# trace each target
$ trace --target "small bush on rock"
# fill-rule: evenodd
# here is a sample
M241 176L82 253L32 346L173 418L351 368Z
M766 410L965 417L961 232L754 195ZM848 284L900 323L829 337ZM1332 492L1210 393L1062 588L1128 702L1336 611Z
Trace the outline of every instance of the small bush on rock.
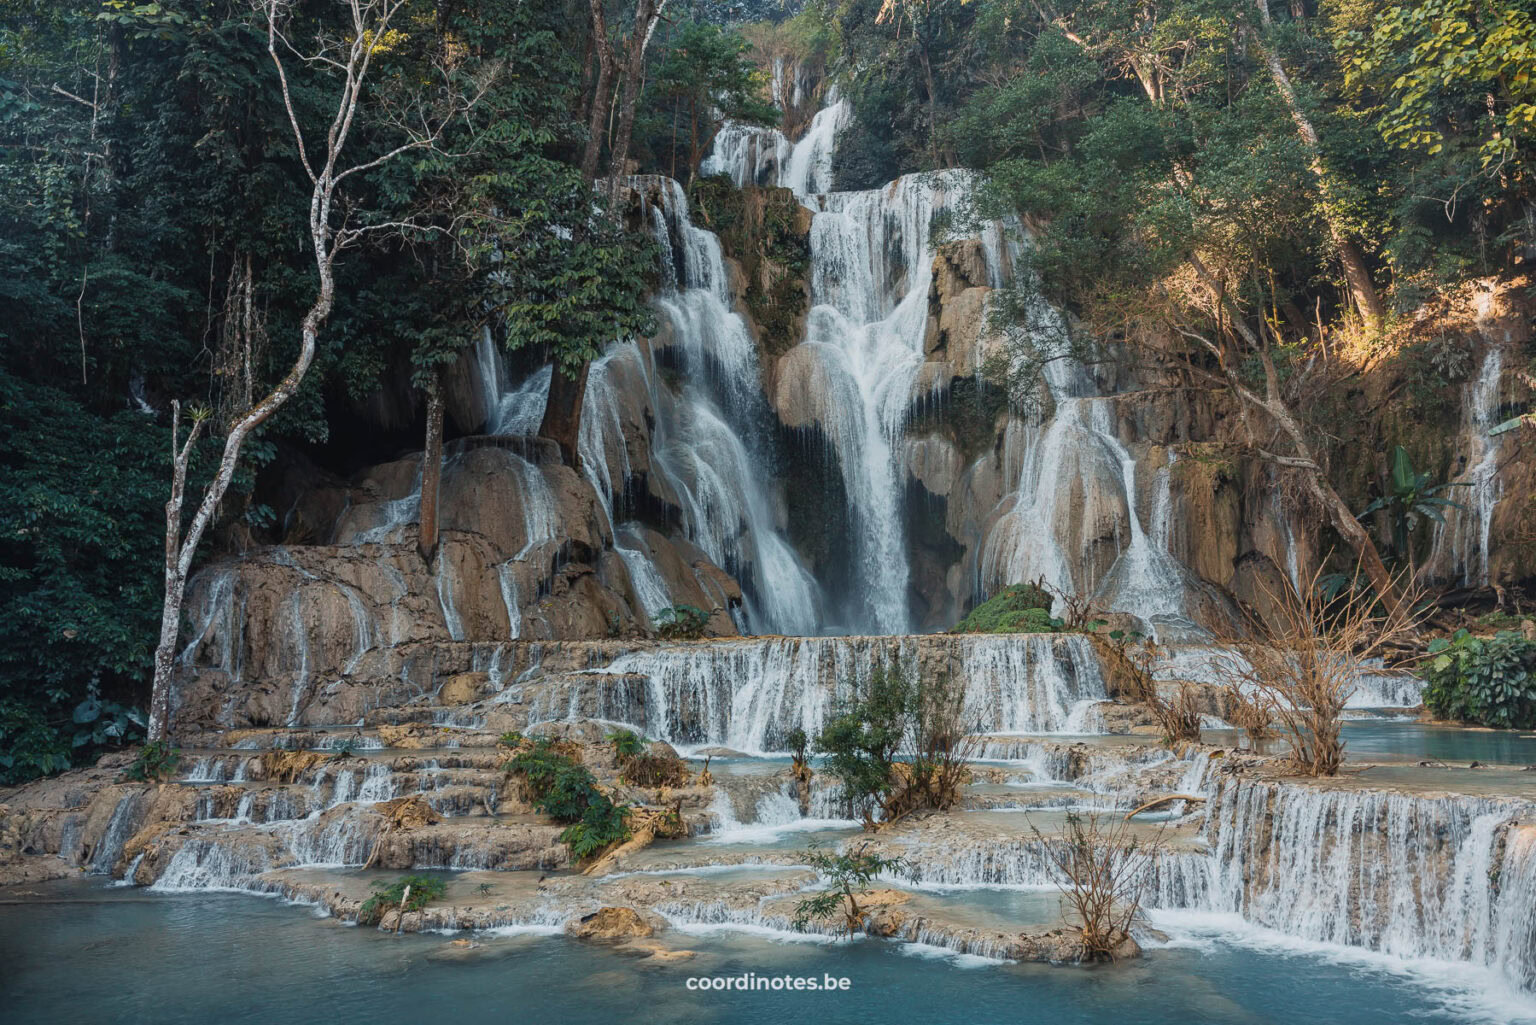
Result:
M125 769L124 774L130 780L145 782L161 782L168 779L174 772L180 761L180 753L166 741L155 741L146 744L141 748L134 761Z
M838 932L850 933L862 930L864 923L864 911L857 901L870 891L869 883L881 874L902 872L906 867L901 858L888 858L869 852L867 842L848 852L826 852L813 842L806 852L805 862L825 879L828 885L824 890L796 903L793 925L797 931L805 931L812 920L825 920L841 912L842 916Z
M622 776L630 784L654 787L680 785L689 779L689 771L681 759L664 745L658 745L653 749L643 737L629 730L621 730L609 735L608 739L618 758Z
M918 809L946 810L955 802L960 788L969 778L968 756L974 742L963 726L964 687L956 678L944 675L918 680L898 669L879 667L860 685L854 685L817 738L816 746L826 757L825 769L838 778L855 811L864 817L866 828L892 822Z
M430 902L445 896L447 883L438 878L421 875L408 875L388 884L382 882L376 883L372 894L359 909L358 922L365 925L377 925L387 911L400 908L404 899L404 911L417 911Z
M662 610L656 617L656 633L660 638L670 640L691 640L703 638L708 625L709 614L698 608L690 605L678 605Z
M534 806L557 821L570 825L559 837L569 847L574 858L581 860L627 838L629 834L625 821L628 806L616 805L597 788L596 780L588 769L557 749L547 738L538 738L528 747L519 751L506 765L507 770L524 776L533 792Z
M1516 631L1501 631L1489 638L1475 637L1463 629L1448 638L1436 638L1428 647L1429 659L1419 672L1427 684L1424 693L1425 703L1434 716L1488 726L1525 729L1536 728L1536 643Z

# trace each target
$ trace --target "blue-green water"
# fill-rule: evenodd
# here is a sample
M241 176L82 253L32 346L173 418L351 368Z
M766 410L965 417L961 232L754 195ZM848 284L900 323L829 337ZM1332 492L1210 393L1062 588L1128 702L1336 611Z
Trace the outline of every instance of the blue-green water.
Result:
M1343 729L1347 757L1359 760L1386 757L1518 765L1536 765L1536 734L1530 731L1486 730L1405 722L1356 720L1344 722Z
M80 881L41 889L68 902L0 904L0 1017L10 1025L130 1022L282 1025L331 1021L410 1025L450 1020L457 1025L558 1022L562 1025L620 1025L631 1022L767 1025L806 1020L822 1023L919 1022L933 1025L1037 1022L1064 1025L1441 1025L1482 1020L1484 1016L1445 1008L1444 995L1410 975L1334 962L1316 954L1283 953L1208 942L1198 947L1153 950L1141 961L1096 970L1019 964L963 967L943 955L915 956L911 948L872 939L833 947L739 935L673 936L668 942L698 951L693 961L660 966L613 949L587 946L555 936L483 938L481 947L464 952L444 936L392 936L316 918L315 912L270 900L229 894L161 896ZM686 988L689 977L745 974L848 977L847 992L696 992Z
M1431 724L1399 720L1369 719L1344 720L1342 727L1347 759L1357 761L1413 761L1426 760L1465 764L1476 761L1488 764L1523 766L1536 764L1536 731L1496 730ZM1203 731L1207 742L1237 747L1245 744L1234 729ZM1263 749L1270 753L1285 753L1285 742L1275 736L1265 743Z

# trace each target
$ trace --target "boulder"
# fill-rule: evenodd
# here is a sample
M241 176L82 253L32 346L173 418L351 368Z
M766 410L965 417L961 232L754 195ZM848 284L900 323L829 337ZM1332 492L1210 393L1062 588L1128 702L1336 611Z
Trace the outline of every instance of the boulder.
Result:
M632 907L604 907L593 913L574 919L566 928L566 933L574 938L596 942L611 942L653 936L657 930L655 926Z
M458 673L446 679L438 691L438 703L444 705L460 705L472 703L485 695L489 685L489 674L482 672Z

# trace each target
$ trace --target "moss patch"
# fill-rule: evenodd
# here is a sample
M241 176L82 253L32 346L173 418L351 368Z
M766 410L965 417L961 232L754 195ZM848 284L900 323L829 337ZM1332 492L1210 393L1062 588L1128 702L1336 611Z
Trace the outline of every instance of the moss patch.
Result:
M1009 587L976 607L957 625L954 632L961 633L1036 633L1059 631L1064 624L1050 615L1051 596L1041 588L1033 584L1018 584Z
M719 235L723 252L740 263L746 283L744 302L758 330L761 348L769 356L778 356L799 342L799 321L808 308L806 280L811 264L807 213L789 189L751 186L739 190L727 177L720 175L697 179L690 188L690 207L697 221Z

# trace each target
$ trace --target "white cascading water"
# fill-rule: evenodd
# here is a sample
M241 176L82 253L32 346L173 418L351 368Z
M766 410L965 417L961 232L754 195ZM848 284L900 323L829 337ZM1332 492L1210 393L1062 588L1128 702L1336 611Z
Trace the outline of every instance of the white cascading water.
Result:
M700 175L726 174L738 186L758 185L791 188L798 196L806 197L830 191L832 186L832 159L837 135L848 123L851 113L849 105L839 98L835 86L828 89L825 106L816 114L802 139L793 145L778 129L751 127L728 123L718 132L711 154L700 164Z
M720 745L755 755L784 751L788 733L798 726L814 737L848 687L866 680L876 667L897 666L915 673L924 641L913 638L855 637L750 639L656 649L625 654L592 675L644 680L644 695L594 684L568 696L574 704L530 708L530 719L565 719L585 715L633 723L648 735L683 746ZM1017 635L957 635L932 643L944 668L965 684L964 720L967 728L984 733L1074 732L1081 727L1072 714L1087 702L1105 700L1106 688L1092 647L1083 636Z
M1183 572L1168 549L1172 520L1170 467L1157 471L1150 531L1143 526L1138 506L1137 461L1118 436L1114 400L1094 395L1097 386L1084 367L1067 360L1047 362L1043 377L1056 407L1053 416L1041 426L1026 425L1007 436L1010 442L1022 435L1023 454L1008 462L1020 467L1016 489L999 504L1000 512L984 539L978 564L981 589L988 594L1015 582L1043 579L1052 586L1099 597L1107 609L1135 614L1157 634L1197 635L1200 631L1187 618ZM1102 579L1093 578L1090 547L1096 539L1085 528L1103 517L1113 517L1121 551Z
M1455 489L1447 496L1460 505L1461 509L1447 509L1444 524L1437 524L1431 563L1443 567L1446 572L1468 586L1487 585L1489 581L1490 536L1493 510L1501 495L1498 473L1498 462L1502 447L1502 436L1489 437L1488 431L1498 425L1504 352L1498 347L1489 347L1477 377L1467 388L1464 403L1466 417L1465 432L1471 440L1471 465L1459 480L1468 487Z
M827 195L812 223L811 240L813 308L808 317L804 342L816 361L816 373L805 380L820 392L811 398L816 421L837 455L852 518L856 590L868 607L854 613L854 624L882 633L903 633L912 626L907 594L910 572L904 517L905 473L897 457L924 351L933 255L928 229L933 216L960 187L964 176L948 174L940 176L907 176L886 189Z
M748 626L758 632L794 634L814 633L819 620L819 589L780 531L775 503L766 483L771 460L755 437L754 411L764 412L756 349L741 317L731 311L727 272L716 235L689 223L686 197L679 183L660 177L635 180L642 191L658 198L648 207L653 233L663 251L664 287L656 306L671 325L672 352L683 367L678 393L662 385L654 353L632 342L618 344L590 367L580 440L584 469L610 514L623 487L630 465L621 412L625 387L643 387L656 418L651 437L650 472L664 478L681 507L683 533L716 563L740 577L745 584ZM660 610L651 603L672 601L643 547L621 529L614 541L649 616Z
M974 177L962 171L906 176L876 191L826 194L836 134L848 121L849 107L833 95L802 140L792 147L776 130L727 126L702 171L727 174L739 184L775 184L793 189L815 213L811 234L813 307L802 346L811 347L816 373L803 376L814 393L805 398L811 414L838 456L853 522L857 591L868 604L852 625L891 634L911 628L906 589L910 575L904 524L905 470L899 465L899 443L922 365L934 251L929 230L935 214L955 209L963 216ZM1047 362L1045 376L1057 413L1043 428L1027 428L1018 483L999 510L976 563L983 592L1042 576L1057 587L1098 594L1109 608L1136 614L1163 632L1198 633L1186 614L1183 577L1167 546L1168 482L1166 470L1159 479L1153 531L1144 530L1137 500L1137 461L1118 437L1112 400L1098 397L1094 380L1081 365L1062 360ZM1119 520L1120 559L1101 580L1091 579L1091 553L1063 543L1085 504L1113 498L1123 500L1127 512ZM991 287L1010 283L1023 246L1020 226L988 221L978 229ZM1064 335L1059 316L1042 307L1037 328L1047 340Z
M1211 892L1204 909L1239 913L1244 919L1307 940L1366 948L1404 958L1470 962L1493 968L1526 989L1536 983L1536 917L1530 913L1536 892L1536 830L1528 825L1536 805L1507 799L1427 796L1279 784L1230 782L1208 789Z

